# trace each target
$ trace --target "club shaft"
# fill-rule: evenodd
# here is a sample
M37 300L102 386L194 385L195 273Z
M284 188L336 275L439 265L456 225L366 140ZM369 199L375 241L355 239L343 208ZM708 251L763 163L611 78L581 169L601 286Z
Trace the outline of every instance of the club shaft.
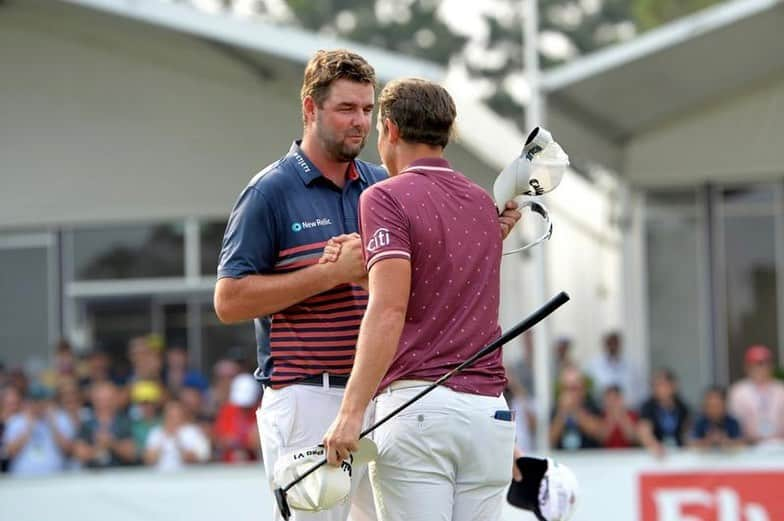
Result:
M471 357L444 375L410 399L392 411L373 425L361 432L359 438L364 437L375 430L393 417L430 392L454 375L474 363L481 358L501 347L508 342L544 319L569 300L569 296L565 292L561 292L528 317L503 334L497 339L483 348ZM326 464L326 459L315 464L300 476L283 488L284 493L321 467Z

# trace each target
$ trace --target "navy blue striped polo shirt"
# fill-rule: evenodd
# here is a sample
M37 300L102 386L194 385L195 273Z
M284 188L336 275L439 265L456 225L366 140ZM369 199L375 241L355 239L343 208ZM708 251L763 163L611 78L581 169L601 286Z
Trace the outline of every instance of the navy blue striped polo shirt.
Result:
M218 277L240 278L250 274L288 273L315 264L321 256L326 241L336 235L358 232L358 204L360 193L370 185L387 178L387 172L379 166L359 160L351 162L348 178L342 190L324 177L303 153L297 140L286 155L254 176L240 195L231 213L223 240L218 269ZM349 375L352 367L360 322L367 304L367 294L360 286L344 284L266 317L259 317L254 320L257 340L258 368L254 376L263 383L277 388L323 372L339 375Z

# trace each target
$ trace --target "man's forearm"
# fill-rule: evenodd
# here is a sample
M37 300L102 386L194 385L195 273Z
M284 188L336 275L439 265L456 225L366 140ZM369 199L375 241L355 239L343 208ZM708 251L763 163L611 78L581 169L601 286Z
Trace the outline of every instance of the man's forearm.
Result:
M375 393L381 380L389 368L396 352L405 321L405 310L388 309L384 310L372 305L367 310L361 326L353 369L346 389L341 407L341 414L364 414L365 409Z
M291 273L264 275L248 275L239 279L225 278L218 280L215 292L215 311L223 323L232 323L269 315L292 306L306 299L335 287L338 283L332 275L332 270L330 264L317 264Z

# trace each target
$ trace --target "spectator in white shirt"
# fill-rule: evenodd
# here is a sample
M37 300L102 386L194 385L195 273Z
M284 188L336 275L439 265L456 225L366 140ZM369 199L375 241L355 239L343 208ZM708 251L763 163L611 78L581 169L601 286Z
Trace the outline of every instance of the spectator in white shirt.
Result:
M588 369L588 373L591 379L596 396L602 396L605 390L611 387L619 387L629 406L633 408L639 405L642 384L632 367L623 356L621 337L618 332L611 332L604 336L603 353L593 360Z
M184 407L179 401L171 400L165 404L163 424L154 428L150 433L147 439L144 457L145 464L155 467L160 470L166 471L179 470L188 464L201 463L208 461L210 454L210 445L209 441L202 431L193 423L188 423Z
M2 441L2 449L10 457L10 473L16 475L44 475L65 470L67 456L70 451L75 434L75 427L65 413L56 410L51 398L51 392L38 384L33 384L30 388L27 402L24 412L17 413L8 420Z
M777 381L773 378L774 357L771 351L768 347L761 345L755 345L748 348L745 355L745 362L747 378L736 383L731 387L729 401L730 412L740 421L744 433L753 444L774 442L784 443L784 383Z

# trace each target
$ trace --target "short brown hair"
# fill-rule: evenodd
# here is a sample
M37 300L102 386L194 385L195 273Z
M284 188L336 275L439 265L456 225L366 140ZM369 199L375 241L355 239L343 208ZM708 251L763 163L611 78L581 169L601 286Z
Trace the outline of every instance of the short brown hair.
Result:
M321 106L328 95L330 86L337 80L346 79L355 82L375 85L376 80L374 68L361 56L345 49L335 50L318 50L306 65L301 92L301 100L308 96L312 97L317 105Z
M456 114L455 103L446 89L436 83L416 78L407 78L390 82L384 88L379 96L379 118L384 121L387 117L399 127L401 140L412 143L421 143L444 148L448 144Z

